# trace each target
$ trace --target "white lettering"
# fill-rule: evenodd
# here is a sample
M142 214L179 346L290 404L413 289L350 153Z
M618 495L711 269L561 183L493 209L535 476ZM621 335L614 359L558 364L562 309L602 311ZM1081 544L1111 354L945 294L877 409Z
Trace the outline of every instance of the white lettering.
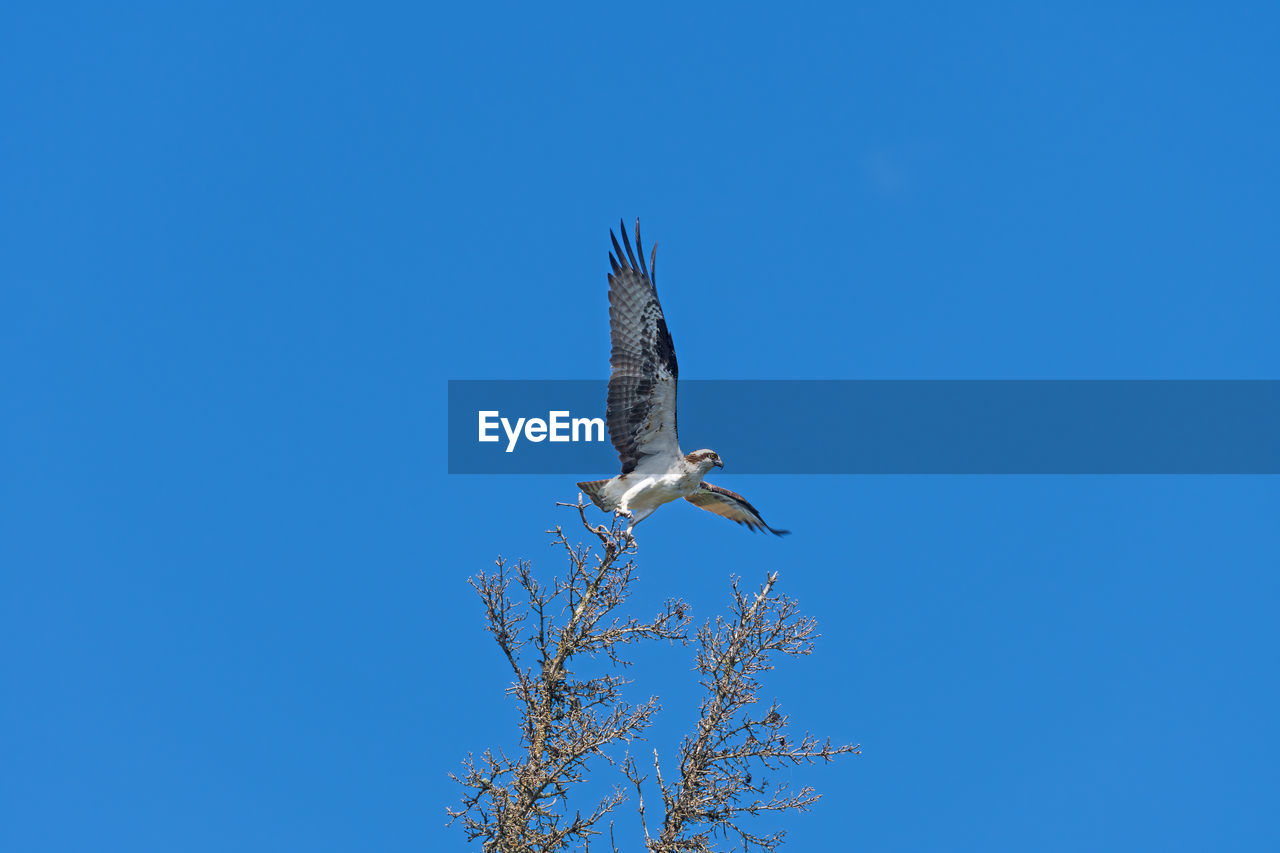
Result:
M479 431L478 442L497 442L500 438L495 434L490 436L489 431L497 428L499 424L489 419L499 416L499 411L478 411Z
M549 422L550 432L549 437L551 442L566 442L570 441L570 437L567 431L570 425L569 419L570 412L566 411L553 411L549 412L550 418Z
M516 424L514 429L511 428L508 418L501 418L501 422L509 440L506 452L512 452L517 441L521 428L525 421L524 417L517 419Z
M572 441L576 442L582 440L589 441L598 441L603 442L605 439L605 424L603 419L599 418L572 418ZM598 438L594 439L591 436L591 431L593 426L598 429ZM579 439L579 428L581 425L584 429L585 439Z
M478 441L482 443L495 443L502 440L498 432L499 426L506 435L506 453L512 453L522 437L533 443L540 443L549 439L553 442L604 442L608 430L603 418L574 418L568 410L554 410L549 412L546 420L537 417L509 419L496 410L477 411Z

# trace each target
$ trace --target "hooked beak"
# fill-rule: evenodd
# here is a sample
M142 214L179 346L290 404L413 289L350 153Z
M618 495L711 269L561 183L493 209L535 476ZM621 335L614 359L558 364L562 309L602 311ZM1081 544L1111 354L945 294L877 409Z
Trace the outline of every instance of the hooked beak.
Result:
M722 461L718 461L715 463L715 467L721 469L725 468Z

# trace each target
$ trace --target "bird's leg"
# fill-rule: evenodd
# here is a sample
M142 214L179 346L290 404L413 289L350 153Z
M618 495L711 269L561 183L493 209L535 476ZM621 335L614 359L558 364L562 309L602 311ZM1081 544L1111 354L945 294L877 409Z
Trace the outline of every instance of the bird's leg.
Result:
M613 510L616 517L622 517L628 519L629 523L623 535L629 540L634 541L634 537L632 531L637 522L634 518L634 512L629 509L624 505L620 505Z

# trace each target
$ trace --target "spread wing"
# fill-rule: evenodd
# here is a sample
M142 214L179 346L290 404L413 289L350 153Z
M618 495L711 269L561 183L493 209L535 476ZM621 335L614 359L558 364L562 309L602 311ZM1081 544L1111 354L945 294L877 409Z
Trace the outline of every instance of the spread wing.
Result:
M676 393L678 370L673 342L665 321L650 271L656 264L656 244L646 267L637 219L635 254L625 228L621 227L623 247L611 231L612 244L610 284L611 370L607 400L607 423L611 440L619 454L623 475L632 472L644 458L653 456L666 457L673 461L680 455L677 438Z
M766 524L758 511L741 495L730 490L703 481L695 493L685 498L697 506L741 524L745 524L752 530L764 529L778 536L789 534L788 530L775 529Z

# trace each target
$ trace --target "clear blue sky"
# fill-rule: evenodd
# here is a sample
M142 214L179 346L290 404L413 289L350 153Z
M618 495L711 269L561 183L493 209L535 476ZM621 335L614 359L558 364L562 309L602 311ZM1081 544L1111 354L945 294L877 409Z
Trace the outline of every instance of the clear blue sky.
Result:
M888 4L843 5L436 6L302 4L9 4L0 16L0 389L0 848L15 851L393 851L466 849L442 811L457 795L444 774L510 732L503 671L464 579L502 553L559 568L543 533L574 490L566 478L447 477L443 406L447 378L594 378L606 374L606 229L638 215L659 248L659 283L686 378L1277 378L1280 16L1273 4ZM738 477L724 476L795 536L768 540L678 504L643 525L643 604L680 593L703 619L721 608L731 571L756 580L772 568L823 630L819 651L768 681L800 726L865 745L863 757L796 775L827 794L813 813L790 820L790 850L1277 850L1280 481L1264 477ZM637 670L668 708L651 744L669 755L695 701L688 650L656 650Z

